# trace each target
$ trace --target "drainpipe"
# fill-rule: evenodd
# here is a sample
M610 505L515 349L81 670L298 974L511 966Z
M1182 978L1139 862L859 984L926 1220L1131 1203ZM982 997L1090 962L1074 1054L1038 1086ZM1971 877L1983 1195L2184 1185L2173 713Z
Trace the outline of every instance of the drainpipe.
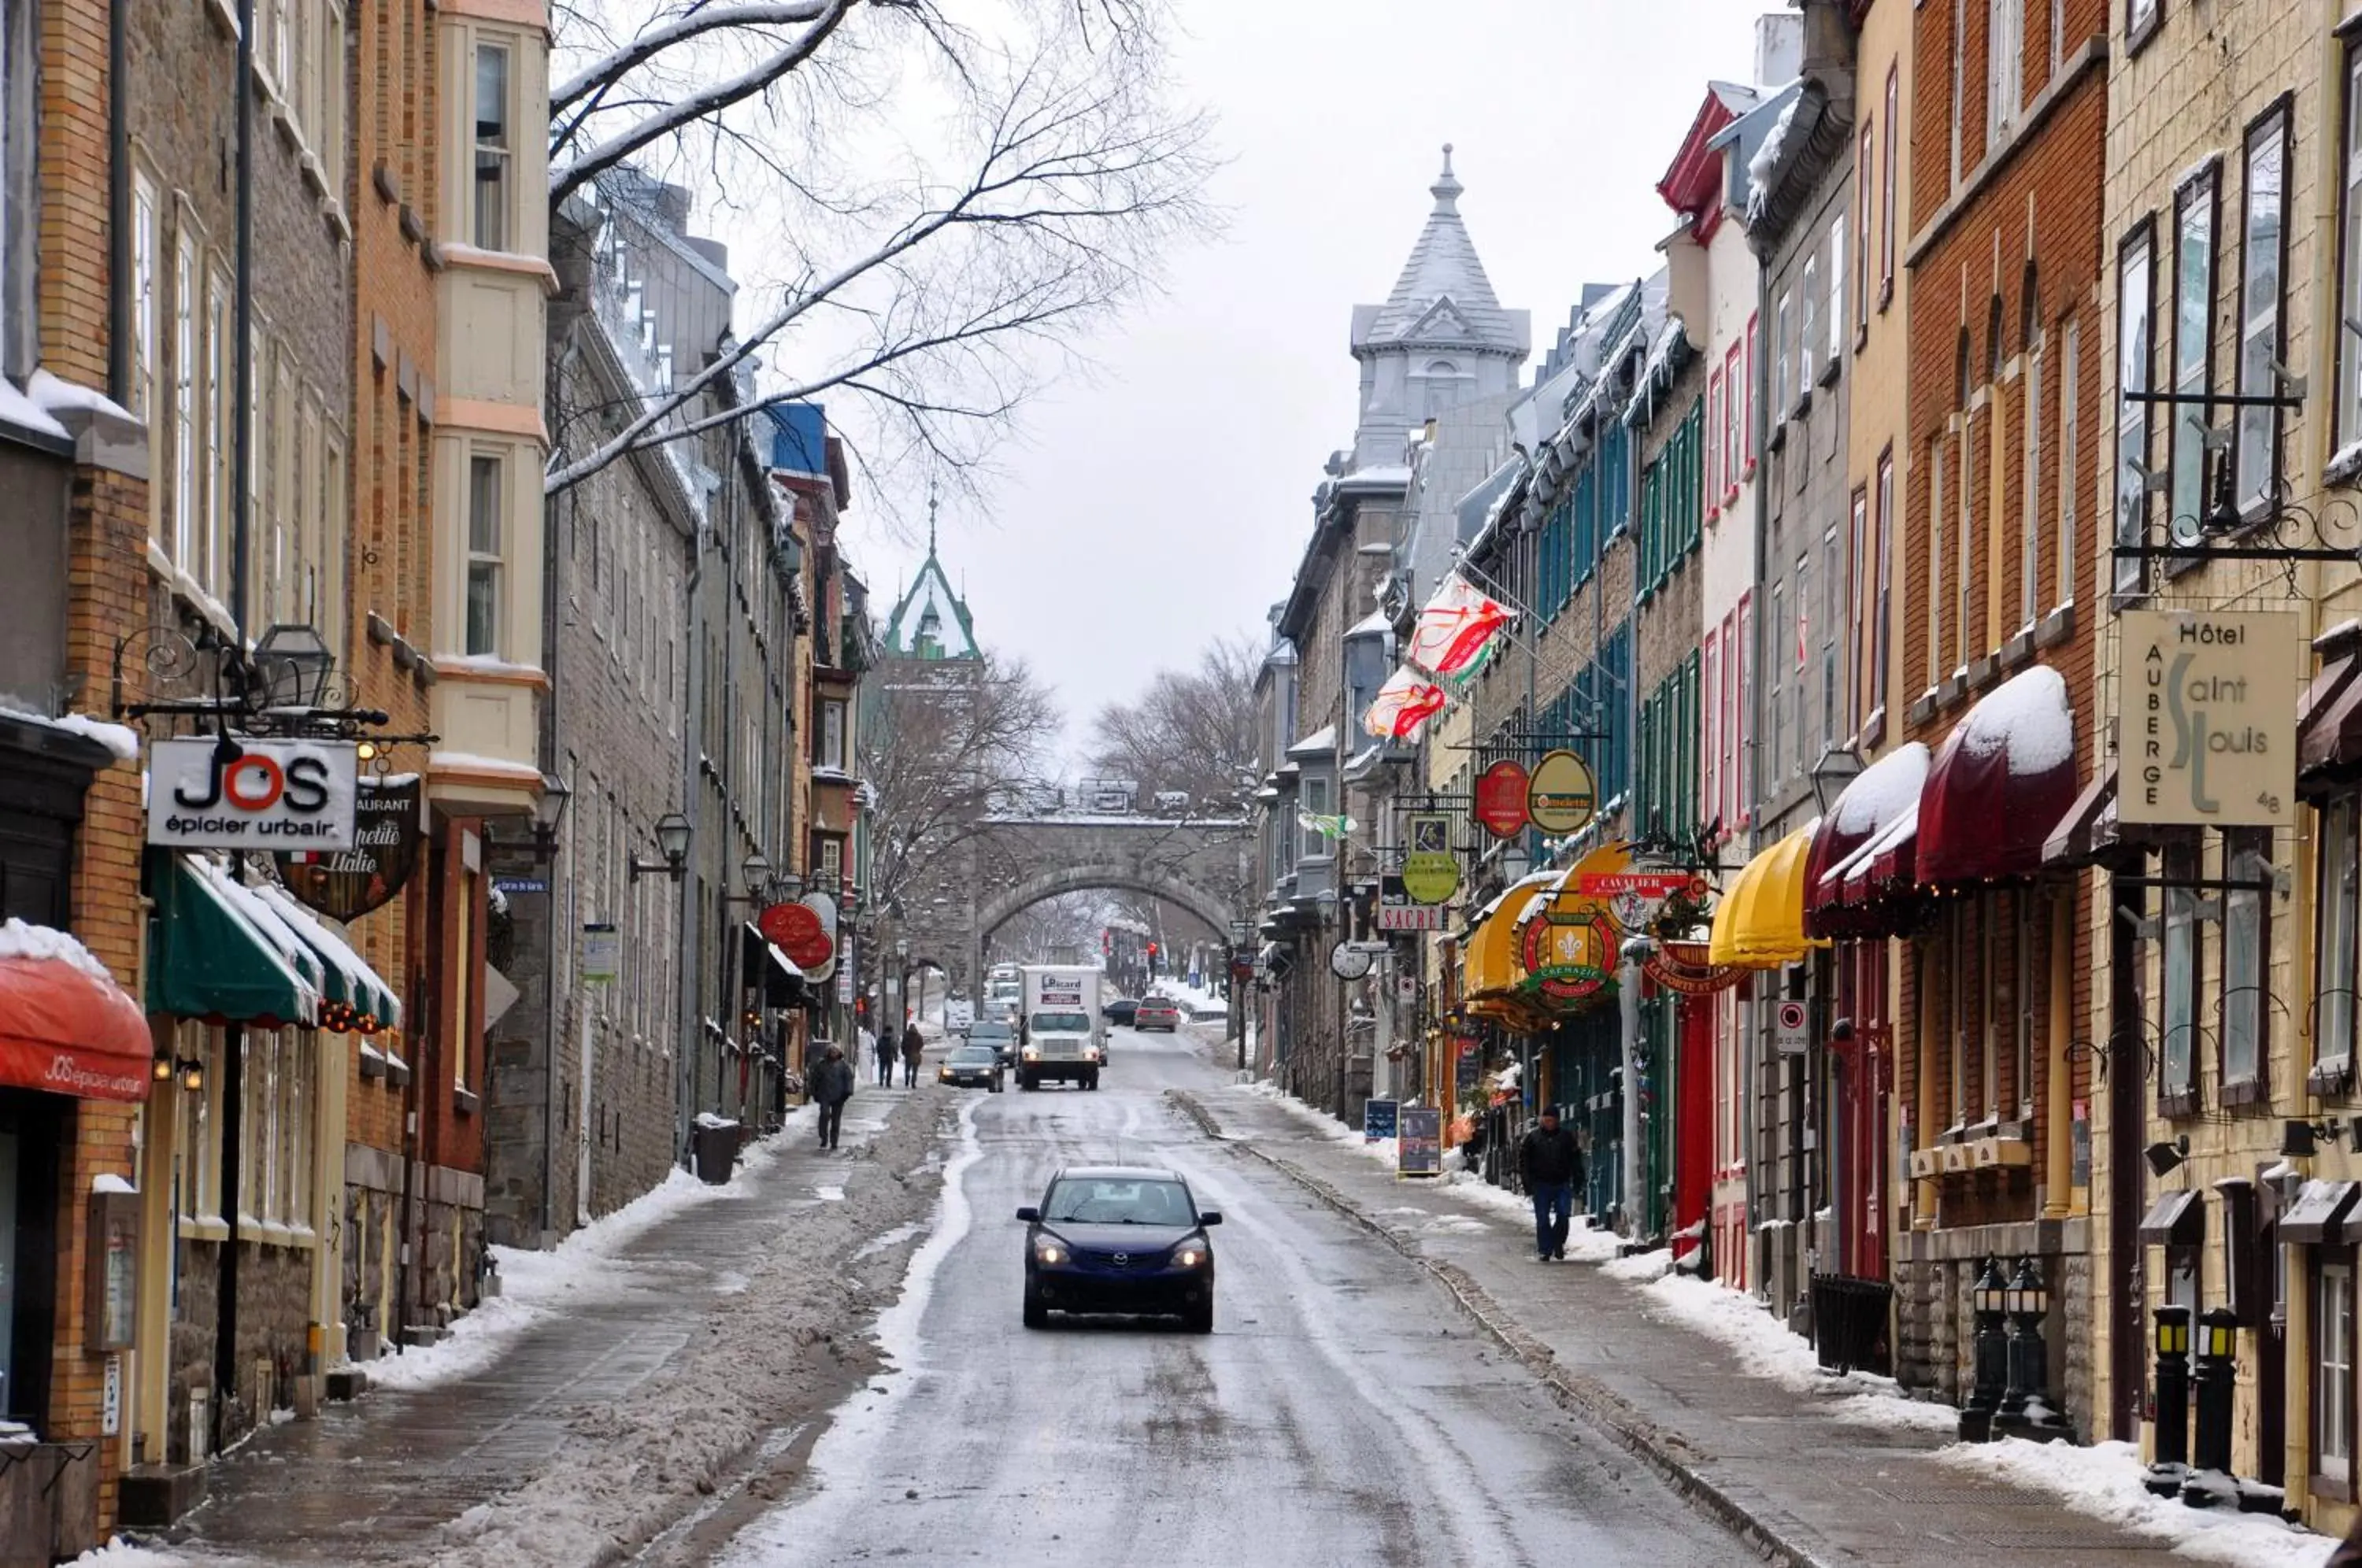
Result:
M120 406L129 407L131 293L127 284L131 273L131 162L124 84L127 80L126 6L111 4L108 7L108 127L110 169L109 188L109 276L113 282L109 309L108 396Z
M692 521L690 563L685 588L685 627L687 671L681 767L681 812L690 824L690 846L696 846L701 790L698 769L704 695L703 661L703 623L700 614L708 523L701 505ZM698 956L697 907L690 878L685 872L675 885L679 916L678 986L679 1035L676 1043L676 1159L685 1169L690 1160L695 1058L699 1039L696 980L701 967Z
M1749 592L1753 609L1749 653L1754 677L1747 693L1749 719L1747 747L1749 824L1748 841L1749 856L1758 851L1764 837L1761 807L1763 796L1760 741L1764 718L1763 690L1770 637L1762 594L1769 520L1764 436L1770 400L1770 353L1760 348L1754 355L1751 393L1754 412L1748 436L1758 457L1753 500L1753 558ZM1760 1149L1762 1048L1760 1025L1764 998L1758 996L1746 1002L1740 1056L1743 1066L1746 1113L1741 1121L1742 1154L1747 1171L1747 1213L1752 1231L1762 1179ZM1757 320L1768 296L1770 264L1759 255Z

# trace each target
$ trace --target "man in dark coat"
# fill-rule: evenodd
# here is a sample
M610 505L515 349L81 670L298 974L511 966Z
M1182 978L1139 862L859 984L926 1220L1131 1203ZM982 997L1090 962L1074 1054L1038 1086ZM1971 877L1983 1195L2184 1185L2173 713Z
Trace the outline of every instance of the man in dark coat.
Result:
M1528 1132L1519 1146L1520 1174L1533 1205L1539 1262L1563 1261L1573 1189L1583 1180L1584 1159L1573 1132L1561 1126L1555 1108L1543 1109L1539 1126Z
M809 1079L811 1097L819 1108L819 1139L822 1149L837 1148L844 1107L855 1089L855 1074L841 1047L832 1042L820 1062L813 1066Z
M901 1052L903 1063L903 1087L907 1088L915 1087L916 1074L921 1062L924 1042L915 1019L907 1021L901 1041Z

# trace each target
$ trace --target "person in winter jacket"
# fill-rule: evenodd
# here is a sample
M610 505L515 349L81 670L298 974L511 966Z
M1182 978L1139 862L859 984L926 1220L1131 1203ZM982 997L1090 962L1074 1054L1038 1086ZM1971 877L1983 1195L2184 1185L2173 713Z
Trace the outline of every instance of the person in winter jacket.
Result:
M819 1108L819 1139L822 1149L837 1148L844 1103L855 1090L855 1074L841 1047L831 1043L820 1062L812 1067L810 1080L811 1095Z
M1561 1126L1555 1108L1545 1108L1540 1114L1539 1125L1526 1134L1519 1146L1520 1174L1534 1206L1538 1262L1563 1261L1573 1189L1583 1179L1584 1161L1573 1132Z
M864 1024L857 1032L857 1045L872 1058L878 1087L892 1087L896 1043L881 1039Z
M903 1087L907 1088L915 1087L916 1075L921 1061L924 1041L914 1019L907 1022L901 1040L901 1053L904 1069Z

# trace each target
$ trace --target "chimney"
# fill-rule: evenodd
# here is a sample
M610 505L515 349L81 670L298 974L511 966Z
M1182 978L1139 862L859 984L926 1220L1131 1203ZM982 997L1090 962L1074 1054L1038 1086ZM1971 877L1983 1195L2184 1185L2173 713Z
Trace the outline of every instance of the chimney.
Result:
M668 231L675 235L685 233L690 212L690 198L689 191L682 186L668 182L657 186L656 210Z
M1791 11L1764 14L1758 18L1756 35L1755 84L1762 87L1778 87L1796 79L1801 73L1804 61L1804 17Z

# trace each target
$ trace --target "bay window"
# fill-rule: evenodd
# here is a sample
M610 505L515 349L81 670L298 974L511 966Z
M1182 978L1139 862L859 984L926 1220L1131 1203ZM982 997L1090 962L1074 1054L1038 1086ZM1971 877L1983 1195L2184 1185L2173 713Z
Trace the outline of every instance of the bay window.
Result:
M497 656L501 650L502 625L503 511L505 497L503 462L499 457L478 454L470 458L468 507L468 556L465 600L465 652L470 655Z
M2244 151L2237 390L2244 398L2276 396L2279 383L2276 363L2282 358L2283 272L2285 261L2285 180L2290 110L2285 98L2248 127ZM2235 504L2244 516L2262 507L2277 488L2281 423L2279 408L2251 405L2240 407L2235 425Z

